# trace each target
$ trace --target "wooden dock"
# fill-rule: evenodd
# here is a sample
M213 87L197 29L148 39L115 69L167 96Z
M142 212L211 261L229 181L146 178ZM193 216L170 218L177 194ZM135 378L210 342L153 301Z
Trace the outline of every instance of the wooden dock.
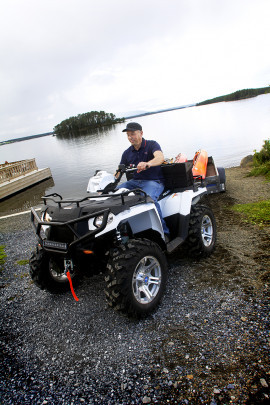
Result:
M9 163L1 164L0 167L0 200L4 199L51 177L52 177L51 171L49 168L39 169L36 164L35 159L26 160Z

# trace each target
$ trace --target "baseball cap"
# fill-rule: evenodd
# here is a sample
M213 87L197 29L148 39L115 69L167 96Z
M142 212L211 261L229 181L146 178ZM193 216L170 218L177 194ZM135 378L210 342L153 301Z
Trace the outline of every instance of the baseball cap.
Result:
M142 126L139 124L135 122L132 122L128 123L126 127L122 132L133 131L139 130L142 131Z

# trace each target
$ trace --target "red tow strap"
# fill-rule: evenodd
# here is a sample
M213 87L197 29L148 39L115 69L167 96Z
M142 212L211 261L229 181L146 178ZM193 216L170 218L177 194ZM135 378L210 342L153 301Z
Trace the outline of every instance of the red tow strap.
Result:
M71 291L73 296L76 301L80 301L79 300L74 291L74 290L71 277L70 274L70 273L68 270L67 273L66 272L69 282Z

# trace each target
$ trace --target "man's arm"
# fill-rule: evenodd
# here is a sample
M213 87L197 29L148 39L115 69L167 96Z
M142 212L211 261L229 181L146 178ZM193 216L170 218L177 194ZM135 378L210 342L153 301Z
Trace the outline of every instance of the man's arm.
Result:
M153 153L154 157L153 159L147 162L141 162L137 165L138 173L150 167L156 166L160 166L164 161L164 156L162 151L158 150Z

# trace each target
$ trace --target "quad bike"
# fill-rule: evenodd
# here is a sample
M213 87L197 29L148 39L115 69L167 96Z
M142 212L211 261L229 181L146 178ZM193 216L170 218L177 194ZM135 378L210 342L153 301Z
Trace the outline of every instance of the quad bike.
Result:
M140 316L148 314L156 308L164 294L167 277L167 266L166 255L185 243L191 256L203 257L211 254L216 244L216 223L211 209L199 202L204 195L225 190L225 172L223 168L217 169L212 158L209 157L205 176L194 176L192 170L194 165L192 161L162 165L165 181L165 189L159 199L162 214L170 230L171 240L166 243L159 215L153 200L140 189L133 190L117 189L124 173L129 178L136 169L120 165L117 171L118 178L100 170L90 179L88 189L93 193L83 199L63 200L59 194L53 194L43 197L44 203L40 218L34 208L31 209L31 219L38 241L36 248L30 259L30 275L37 286L52 293L60 293L71 288L75 297L73 285L80 276L82 270L90 273L97 269L105 273L105 295L110 306L134 316Z

